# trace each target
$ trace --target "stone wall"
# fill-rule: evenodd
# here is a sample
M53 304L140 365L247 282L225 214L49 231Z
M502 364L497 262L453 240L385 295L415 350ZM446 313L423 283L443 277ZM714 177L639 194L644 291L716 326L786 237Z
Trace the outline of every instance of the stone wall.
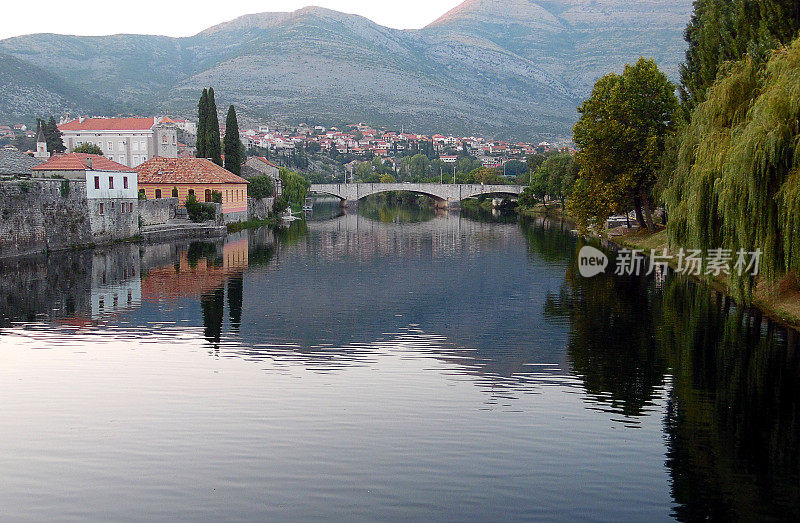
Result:
M92 243L94 239L91 232L86 195L85 181L54 180L13 181L0 183L0 257L20 255L69 248L73 246Z
M267 218L268 212L272 210L274 206L274 198L266 198L260 199L252 198L248 198L248 220L264 220Z
M179 205L178 198L163 198L159 199L152 199L139 202L139 210L141 218L141 225L144 226L165 224L170 220L175 218Z
M88 200L88 213L93 243L108 243L117 240L130 238L139 234L139 211L138 207L139 203L138 199L97 199L93 198Z
M139 233L138 215L138 200L87 200L86 181L51 179L32 180L0 182L0 257L14 256L61 250L98 243L106 243L135 236ZM103 203L102 214L100 207Z

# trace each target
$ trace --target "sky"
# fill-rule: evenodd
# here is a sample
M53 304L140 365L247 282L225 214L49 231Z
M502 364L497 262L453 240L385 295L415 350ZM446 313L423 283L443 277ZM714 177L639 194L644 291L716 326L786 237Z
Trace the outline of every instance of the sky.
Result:
M245 14L265 12L288 12L310 5L314 5L364 16L382 25L400 29L422 28L464 0L405 0L397 1L375 0L226 0L222 2L203 0L136 0L132 2L110 2L106 0L82 0L78 3L59 0L38 0L29 4L25 2L11 2L3 6L3 22L0 26L0 39L32 33L53 33L83 35L103 35L123 33L152 34L171 36L191 36L209 27Z

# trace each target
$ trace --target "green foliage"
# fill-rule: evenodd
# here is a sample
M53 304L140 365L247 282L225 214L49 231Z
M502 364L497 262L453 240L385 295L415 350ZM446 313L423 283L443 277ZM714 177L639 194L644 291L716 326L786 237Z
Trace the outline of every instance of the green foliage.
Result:
M37 127L41 129L44 135L48 152L52 153L62 153L66 151L66 148L63 143L62 134L59 129L54 117L51 115L47 122L41 119L37 119Z
M767 59L771 50L783 45L788 45L800 30L800 3L795 0L696 0L692 18L685 32L685 38L689 45L686 55L686 61L681 70L681 97L688 112L706 99L707 91L717 78L720 68L725 62L741 60L746 54L758 62Z
M502 173L497 169L485 167L481 167L469 173L469 175L472 179L473 183L490 184L504 184L508 183L506 179L502 177Z
M267 198L273 196L274 192L274 187L272 179L268 176L264 175L253 177L248 180L250 182L247 189L248 195L250 197L258 199Z
M653 61L640 58L635 65L626 65L622 75L610 74L598 80L589 99L584 102L579 109L581 116L574 128L574 141L581 147L577 159L581 167L579 189L570 200L571 211L579 218L579 226L585 228L591 219L602 224L610 214L634 207L642 227L653 228L649 210L650 194L658 175L666 137L677 106L674 87Z
M223 202L223 196L221 192L222 191L219 191L213 190L211 194L211 201L216 204L222 204Z
M139 189L138 196L138 200L142 201L146 201L147 199L146 194L144 189Z
M369 162L362 162L357 165L354 171L356 178L360 181L373 183L379 179L379 176L375 172L371 163ZM373 175L375 175L375 179L373 180Z
M207 108L205 130L205 139L206 157L218 165L222 166L220 133L217 108L213 88L209 88L208 93Z
M238 176L241 176L241 166L245 157L244 148L241 142L239 132L238 122L234 106L230 105L226 120L226 132L224 140L224 155L225 153L224 165L225 169Z
M766 65L748 58L723 68L720 78L709 90L707 99L693 110L689 125L683 130L674 177L664 195L670 214L668 228L671 240L679 244L703 249L722 248L750 251L762 249L761 271L770 280L786 272L800 270L800 80L800 38L789 47L774 52ZM753 282L751 277L740 278L734 273L731 278L732 288L740 298L750 299Z
M73 152L79 153L83 153L99 155L103 155L101 148L95 144L91 143L85 143L78 146L73 149Z
M290 207L290 203L284 193L275 200L274 209L273 207L274 212L280 214L286 211Z
M544 195L552 199L559 200L563 208L566 199L570 196L573 187L578 176L578 166L573 156L569 152L564 152L547 157L534 174L532 178L532 185L536 186L537 191L543 191Z
M199 158L207 158L206 133L206 124L208 112L208 90L204 87L198 105L198 120L196 146L196 156Z
M187 198L185 204L190 220L194 222L203 222L216 219L216 206L212 203L198 202L194 194L190 194Z
M395 177L390 174L387 173L380 176L380 183L395 183L396 181Z
M429 171L430 163L429 157L423 154L415 154L408 162L408 168L409 172L412 177L421 178L427 176Z
M505 163L504 172L506 176L519 176L527 171L527 164L518 160L511 160Z
M70 192L70 185L69 181L65 180L61 182L60 187L60 194L63 198L67 198L69 196Z
M280 175L282 186L282 195L285 196L289 203L300 205L304 203L308 190L310 186L310 182L301 175L282 166L280 169Z

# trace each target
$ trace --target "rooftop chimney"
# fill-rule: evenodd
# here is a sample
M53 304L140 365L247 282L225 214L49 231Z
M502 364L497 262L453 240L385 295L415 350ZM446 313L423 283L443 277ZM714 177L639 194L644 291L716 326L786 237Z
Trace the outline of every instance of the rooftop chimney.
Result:
M93 160L91 157L87 157L86 162L87 168L90 170L94 169L93 168Z

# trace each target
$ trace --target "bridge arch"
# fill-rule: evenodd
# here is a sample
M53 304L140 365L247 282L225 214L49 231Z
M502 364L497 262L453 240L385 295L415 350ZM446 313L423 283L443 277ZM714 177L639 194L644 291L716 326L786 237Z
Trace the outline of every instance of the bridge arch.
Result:
M411 192L428 196L436 201L437 206L458 207L463 199L486 194L493 194L513 196L518 196L525 187L520 185L453 184L419 183L343 183L339 184L312 184L309 190L315 193L332 195L339 198L343 205L356 205L359 200L365 197L386 192L400 191Z

